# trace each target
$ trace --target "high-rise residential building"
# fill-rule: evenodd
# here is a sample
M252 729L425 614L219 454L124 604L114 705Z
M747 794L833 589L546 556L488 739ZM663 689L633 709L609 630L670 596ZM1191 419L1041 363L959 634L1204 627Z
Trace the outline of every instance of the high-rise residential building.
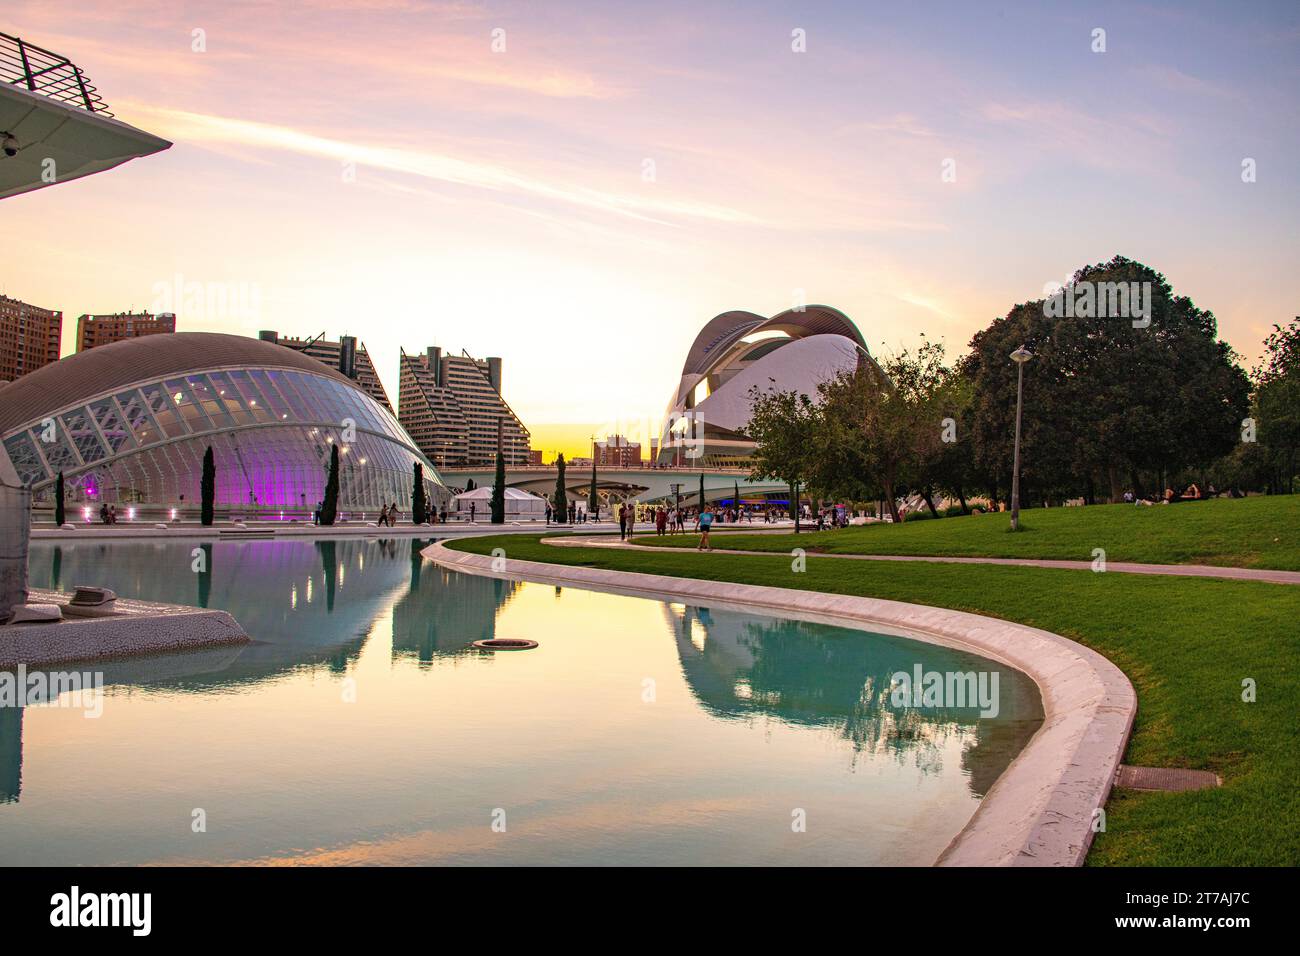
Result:
M94 347L151 334L176 332L176 317L174 313L160 313L156 315L143 311L139 313L126 312L107 314L83 314L77 318L77 340L76 351L81 352Z
M439 467L479 466L493 464L499 447L508 465L525 465L530 462L530 434L501 395L502 359L493 356L481 361L466 354L452 355L435 346L418 355L401 354L398 419L425 455Z
M605 440L593 442L593 456L597 465L603 467L621 467L625 468L640 467L642 463L641 444L629 441L624 435L610 435Z
M338 341L325 340L322 334L310 339L280 337L277 331L259 332L260 339L291 348L310 356L335 369L354 381L368 394L392 413L393 408L364 345L353 336L343 335Z
M39 307L0 294L0 382L11 381L58 360L61 347L62 312Z

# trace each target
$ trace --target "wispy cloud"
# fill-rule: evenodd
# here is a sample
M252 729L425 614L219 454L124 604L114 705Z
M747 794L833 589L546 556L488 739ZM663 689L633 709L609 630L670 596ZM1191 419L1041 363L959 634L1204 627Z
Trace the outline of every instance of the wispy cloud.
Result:
M133 105L134 114L150 117L152 128L177 142L230 144L237 143L250 147L285 151L307 156L327 158L458 185L535 197L663 225L675 225L673 219L696 219L736 225L758 225L762 220L743 211L710 203L604 191L570 183L550 181L501 165L465 159L428 150L375 145L326 137L290 127L203 114Z

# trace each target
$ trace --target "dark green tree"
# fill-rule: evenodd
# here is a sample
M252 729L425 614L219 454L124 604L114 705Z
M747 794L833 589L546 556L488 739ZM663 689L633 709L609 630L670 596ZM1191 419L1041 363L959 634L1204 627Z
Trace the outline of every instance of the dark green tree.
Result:
M501 451L497 452L494 481L490 502L491 524L505 524L505 496L506 478L504 457Z
M325 526L331 526L336 522L339 490L339 451L337 443L331 443L331 451L329 468L321 512L321 524Z
M733 497L734 507L738 514L739 515L741 504L740 494L738 485L738 481L733 479Z
M1253 415L1257 423L1256 439L1261 452L1258 456L1266 472L1266 488L1271 493L1293 493L1297 467L1297 453L1300 448L1300 319L1296 319L1285 328L1276 325L1265 341L1264 359L1253 375L1256 387Z
M800 486L807 482L816 469L816 451L822 420L820 410L806 394L772 389L762 391L756 387L751 390L751 419L746 431L758 444L751 460L751 480L778 479L791 488L790 503L791 515L796 523L796 533L800 531L798 506Z
M705 506L706 499L704 472L701 471L699 483L699 509L702 514Z
M204 454L201 477L201 524L206 527L212 525L214 520L215 488L215 466L214 453L212 447L208 446Z
M555 518L558 523L567 523L568 500L565 477L566 464L564 456L561 452L556 459L557 476L553 500L553 506Z
M1078 304L1080 293L1096 292L1093 303L1064 316L1051 299L1020 304L973 337L970 352L960 365L973 387L974 464L1002 490L1010 487L1016 395L1016 367L1007 356L1023 343L1034 356L1025 367L1024 424L1022 435L1022 502L1081 494L1090 501L1098 488L1115 501L1127 486L1139 495L1152 484L1162 489L1180 469L1203 468L1233 449L1248 408L1249 381L1226 343L1218 339L1215 316L1174 292L1163 275L1142 264L1117 255L1111 261L1076 271L1067 294ZM1137 288L1144 306L1117 310L1115 292Z
M468 478L465 487L466 492L474 490L477 486L473 478Z
M56 478L55 497L55 523L57 527L61 528L66 519L65 506L65 485L63 472L59 471Z
M428 519L427 511L428 505L424 488L422 462L416 461L413 466L412 517L414 525L423 525Z
M595 458L593 456L591 481L588 499L588 515L594 520L598 513L599 507L599 501L597 493L597 475Z

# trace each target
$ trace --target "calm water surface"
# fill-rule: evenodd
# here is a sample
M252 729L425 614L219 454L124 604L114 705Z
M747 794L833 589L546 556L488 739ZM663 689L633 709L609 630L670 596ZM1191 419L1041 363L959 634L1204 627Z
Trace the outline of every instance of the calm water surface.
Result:
M968 820L980 798L1041 723L1040 695L1027 676L982 658L896 637L758 615L446 573L418 557L424 541L284 541L32 544L33 586L108 585L121 595L229 609L255 639L250 646L100 664L109 685L99 719L67 707L0 708L0 864L262 863L393 864L929 864ZM1000 672L999 715L891 707L890 676L918 664L928 670ZM491 636L534 638L540 649L483 655L466 645ZM202 548L207 571L193 571L195 547ZM193 832L192 821L201 809L207 832Z

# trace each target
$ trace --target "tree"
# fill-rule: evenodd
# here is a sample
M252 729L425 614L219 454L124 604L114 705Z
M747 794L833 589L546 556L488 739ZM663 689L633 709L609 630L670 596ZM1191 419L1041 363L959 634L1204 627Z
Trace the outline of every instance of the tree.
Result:
M1257 438L1267 476L1267 487L1270 493L1292 493L1297 469L1297 452L1300 447L1300 319L1295 319L1286 328L1276 325L1265 340L1265 352L1263 360L1253 373L1256 389L1253 416L1257 422Z
M750 461L752 480L779 479L791 487L791 511L799 531L798 488L815 469L814 449L822 422L819 410L807 395L773 388L764 391L756 387L750 390L751 416L746 432L757 444Z
M496 461L494 480L490 502L491 518L491 524L505 524L505 497L506 479L504 457L502 452L498 450Z
M741 502L737 479L733 479L733 499L734 507L737 512L737 517L739 517Z
M597 475L595 458L593 456L592 465L592 470L590 487L588 499L588 514L594 518L598 515L599 509L599 501L597 493Z
M979 477L973 454L972 422L973 389L968 378L952 370L946 377L942 387L936 396L936 412L942 416L941 443L936 455L923 465L927 473L927 480L948 496L957 498L963 514L970 514L967 493L975 487ZM951 432L946 423L951 420Z
M206 527L212 525L214 520L215 486L215 468L214 453L212 447L208 446L204 454L201 477L201 524Z
M468 478L465 487L466 492L474 490L477 486L473 478Z
M556 459L557 475L553 501L553 507L556 520L560 523L568 523L568 500L565 477L566 464L564 456L561 452Z
M413 524L422 525L428 520L427 501L424 486L422 463L416 460L413 465L412 516Z
M339 489L339 451L337 443L331 443L330 463L321 511L321 525L331 526L336 523Z
M703 513L706 499L704 472L701 472L699 482L699 509L700 513Z
M65 485L63 472L59 471L56 478L55 493L55 526L61 528L65 522L66 518L65 507Z
M916 457L913 441L928 425L921 396L932 355L928 353L912 357L906 350L886 363L884 368L871 361L861 361L853 371L843 371L820 386L825 422L820 443L827 451L818 470L821 485L826 485L825 468L834 463L841 475L854 476L863 487L877 488L894 522L902 520L896 502ZM903 383L897 387L891 379L896 374Z
M1003 489L1010 485L1016 394L1016 368L1007 356L1022 344L1034 355L1025 369L1022 499L1080 494L1090 501L1099 485L1116 501L1126 485L1141 495L1144 479L1161 484L1182 468L1205 467L1232 449L1248 406L1249 382L1228 345L1217 339L1214 315L1173 292L1164 276L1149 267L1117 255L1109 261L1077 271L1065 296L1097 290L1094 304L1062 316L1053 299L1022 303L973 337L970 352L960 366L973 388L972 434L975 464ZM1104 289L1136 289L1146 306L1115 310L1116 299Z

